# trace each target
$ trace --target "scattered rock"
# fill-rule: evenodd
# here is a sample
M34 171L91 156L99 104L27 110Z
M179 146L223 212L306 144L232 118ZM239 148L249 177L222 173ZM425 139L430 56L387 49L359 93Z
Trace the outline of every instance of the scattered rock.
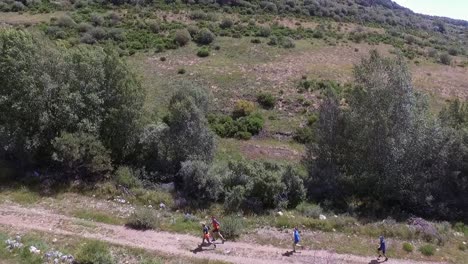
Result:
M152 208L152 205L148 205L148 208Z
M40 250L33 246L29 246L31 247L29 249L30 253L35 254L40 254L41 252Z
M55 238L51 241L54 243L58 242L57 241L57 238Z
M326 220L327 219L325 215L320 214L319 217L320 220Z
M117 197L119 198L115 198L114 201L120 203L124 204L128 202L124 199L122 198Z
M20 248L24 247L22 246L24 245L20 242L21 238L22 237L17 236L16 239L9 239L4 242L8 245L7 246L6 248L9 250L12 250Z
M44 256L44 257L47 262L48 263L53 262L54 264L58 264L63 263L68 264L75 263L75 260L73 256L71 255L66 255L59 251L48 251Z
M462 237L465 235L463 233L459 232L454 232L454 236L458 237Z
M280 210L279 212L277 212L278 217L279 216L283 216L283 214Z
M166 209L166 205L165 204L161 202L159 205L159 207L161 210L165 210Z
M464 244L462 245L467 245L467 242L465 241L461 242Z

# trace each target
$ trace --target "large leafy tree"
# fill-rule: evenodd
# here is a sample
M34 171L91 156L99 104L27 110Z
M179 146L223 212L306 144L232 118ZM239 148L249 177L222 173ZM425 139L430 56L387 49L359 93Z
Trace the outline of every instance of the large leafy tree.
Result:
M53 141L66 133L83 133L91 135L109 150L114 162L124 162L126 157L131 151L135 134L139 129L139 123L144 95L143 90L134 76L114 52L98 48L82 47L65 49L43 40L40 36L36 36L24 31L9 29L1 29L0 37L0 112L5 113L0 116L1 147L9 158L23 164L30 164L36 166L48 166L55 151ZM85 138L76 136L76 140Z

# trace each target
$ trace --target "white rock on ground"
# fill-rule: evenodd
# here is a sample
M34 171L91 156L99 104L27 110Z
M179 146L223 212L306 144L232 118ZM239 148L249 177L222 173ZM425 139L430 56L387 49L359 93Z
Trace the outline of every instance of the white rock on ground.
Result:
M319 217L320 220L326 220L327 219L325 215L320 214Z

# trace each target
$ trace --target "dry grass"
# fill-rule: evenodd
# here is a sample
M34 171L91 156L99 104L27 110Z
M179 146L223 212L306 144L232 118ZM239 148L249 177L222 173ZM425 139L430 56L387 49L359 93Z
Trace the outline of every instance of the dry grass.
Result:
M59 11L51 13L31 14L27 13L7 12L0 12L0 25L2 24L15 25L33 25L38 24L44 22L49 22L52 17L58 17L62 16L66 13L62 11Z

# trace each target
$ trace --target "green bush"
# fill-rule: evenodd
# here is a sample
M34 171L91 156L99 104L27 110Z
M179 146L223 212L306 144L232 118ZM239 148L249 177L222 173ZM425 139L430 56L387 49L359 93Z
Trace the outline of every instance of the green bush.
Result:
M74 28L76 25L75 21L70 17L66 15L65 15L58 18L56 23L59 27L70 28Z
M228 18L224 18L221 22L220 24L220 28L224 29L231 28L233 26L234 22L233 23L232 19Z
M419 250L423 255L428 256L432 256L434 255L436 250L434 246L430 244L428 244L421 246L419 249Z
M126 226L127 226L134 229L140 230L157 229L159 226L160 222L158 217L154 210L155 209L145 208L147 207L143 207L137 209L132 213L127 221Z
M135 176L133 170L128 167L124 166L120 166L116 171L114 174L114 179L116 184L121 185L127 188L133 188L141 186L141 183L137 177Z
M276 98L270 93L260 93L257 97L257 102L263 107L267 109L270 109L274 107L276 103Z
M243 231L245 224L243 218L238 216L229 216L222 219L222 223L221 230L224 237L228 239L231 239L239 237L243 232Z
M295 46L294 40L293 39L289 37L286 37L282 39L281 44L282 47L285 48L289 49L290 48L294 48Z
M195 39L195 41L199 44L203 45L207 45L213 42L215 38L215 36L210 30L206 28L202 28L198 33Z
M458 249L462 251L466 251L468 248L468 246L462 242L460 244L459 242Z
M264 124L264 120L262 116L258 113L257 113L246 116L240 118L236 120L238 131L246 131L254 135L258 134L262 129Z
M80 247L76 256L76 260L81 264L113 264L114 262L107 245L103 242L97 241L91 241L87 242Z
M402 246L403 250L409 253L413 252L414 251L414 247L411 243L405 242L404 242Z
M299 204L305 200L306 196L306 190L304 186L303 180L298 170L289 165L284 171L282 177L282 181L285 186L285 194L287 201L287 208L296 208Z
M177 174L177 178L181 185L180 189L185 197L192 201L199 202L202 204L211 201L216 201L222 189L221 183L221 179L212 171L210 171L210 166L204 162L200 161L186 161L182 163L181 168Z
M255 109L255 107L254 103L246 100L238 100L236 103L236 104L233 111L233 117L235 118L247 116L251 114Z
M202 47L204 48L199 49L197 52L197 56L200 57L208 57L210 54L210 52L208 48Z
M260 44L261 42L261 40L257 38L253 38L255 39L251 39L251 43L256 44Z
M272 38L271 36L267 44L271 46L275 46L278 45L279 41L277 37L276 36L272 36Z
M297 128L294 134L293 139L297 142L302 144L306 144L310 143L314 141L315 137L314 129L309 126L303 126L305 127L301 127Z
M180 29L182 30L178 30L175 34L174 41L180 46L184 46L189 43L191 39L191 35L187 29Z
M452 60L451 56L447 53L444 53L440 55L439 59L440 63L444 64L445 65L451 65Z
M262 37L269 37L271 34L271 28L267 25L262 25L264 26L260 26L259 31L258 30L257 36Z
M239 131L235 133L234 136L237 139L243 140L247 140L251 139L252 135L250 132L244 131Z
M323 209L319 206L321 205L312 204L304 202L302 203L300 203L296 208L297 211L304 216L312 218L317 219L319 218L320 214L323 214Z
M200 30L197 26L193 25L191 25L187 27L187 29L193 39L195 39Z

